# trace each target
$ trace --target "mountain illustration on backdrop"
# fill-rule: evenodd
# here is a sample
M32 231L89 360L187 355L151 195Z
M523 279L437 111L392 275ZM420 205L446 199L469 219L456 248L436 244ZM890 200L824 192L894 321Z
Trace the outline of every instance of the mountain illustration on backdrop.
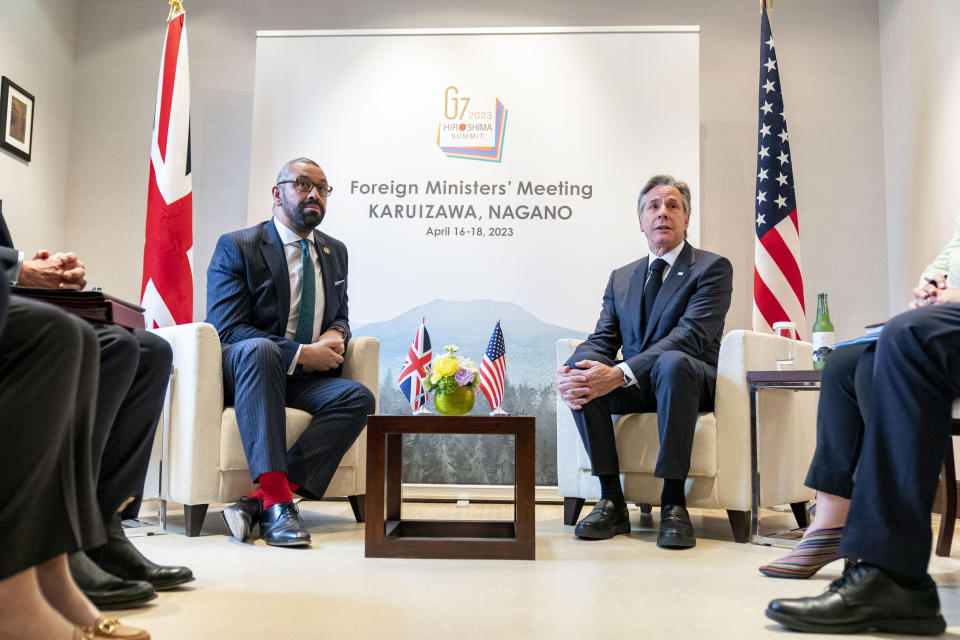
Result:
M437 299L412 309L390 320L368 324L352 330L353 335L377 337L380 341L380 374L390 370L400 371L421 319L424 318L435 358L447 343L459 346L458 355L473 359L479 366L496 322L500 319L507 355L507 378L514 383L541 387L546 381L552 381L556 365L556 340L563 338L585 338L585 332L543 322L515 303L487 300L455 301Z
M383 414L409 414L410 407L399 388L397 379L422 317L429 334L434 358L442 353L444 345L453 344L459 346L458 355L474 360L479 366L496 322L500 320L506 349L507 365L503 408L511 414L533 416L536 421L536 484L551 486L556 484L556 397L552 382L556 366L556 340L563 338L585 338L584 332L542 322L517 304L490 300L455 301L438 299L411 309L390 320L372 323L353 329L353 336L370 336L381 340L379 412ZM411 434L403 438L403 481L418 483L504 485L513 482L512 448L488 436ZM491 409L479 391L472 415L484 415ZM426 406L434 411L432 397Z

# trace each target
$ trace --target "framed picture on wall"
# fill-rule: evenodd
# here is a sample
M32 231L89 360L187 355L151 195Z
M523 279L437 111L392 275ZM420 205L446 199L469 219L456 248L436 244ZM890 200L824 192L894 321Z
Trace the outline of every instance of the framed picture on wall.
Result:
M2 139L0 139L0 146L29 162L31 160L32 136L35 102L35 97L4 76L0 85L0 123L2 123Z

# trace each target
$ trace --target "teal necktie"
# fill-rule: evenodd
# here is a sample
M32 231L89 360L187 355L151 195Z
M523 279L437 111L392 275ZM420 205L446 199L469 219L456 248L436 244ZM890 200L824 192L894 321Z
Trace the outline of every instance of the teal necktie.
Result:
M302 266L301 295L298 313L297 324L294 340L302 344L312 344L314 319L315 297L315 267L310 254L308 241L302 238L299 242L302 249Z

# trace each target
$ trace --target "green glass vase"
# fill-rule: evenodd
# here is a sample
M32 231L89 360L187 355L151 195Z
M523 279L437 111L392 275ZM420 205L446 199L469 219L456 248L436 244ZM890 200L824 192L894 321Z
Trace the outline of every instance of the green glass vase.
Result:
M457 390L448 393L435 395L435 407L439 413L448 416L457 416L466 414L473 408L475 397L474 386L460 386Z

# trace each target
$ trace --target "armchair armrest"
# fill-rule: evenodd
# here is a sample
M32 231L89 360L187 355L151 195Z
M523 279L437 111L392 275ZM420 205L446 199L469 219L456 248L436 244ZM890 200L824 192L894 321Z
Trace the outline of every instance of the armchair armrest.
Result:
M379 357L380 343L378 339L370 337L354 337L349 340L344 357L342 376L361 383L369 389L377 400L377 411L379 404L378 392L379 388Z
M376 403L374 413L379 412L379 357L380 343L378 339L370 337L354 337L349 340L344 356L343 377L359 382L365 386L373 393ZM358 437L353 446L357 452L357 466L354 472L354 489L356 494L365 494L366 480L366 428Z
M151 330L172 346L174 374L170 390L169 449L164 456L166 467L166 498L186 504L199 504L217 502L219 493L219 448L221 421L224 406L223 398L221 346L216 329L208 323L193 323Z
M729 509L747 510L751 508L751 452L749 387L746 380L747 371L773 369L775 364L775 346L780 337L746 330L733 330L723 338L719 352L715 407L717 426L717 488L719 501ZM810 458L807 451L815 439L815 426L810 424L812 411L815 417L816 393L768 390L761 397L761 415L757 418L764 421L764 430L759 443L762 465L774 462L772 449L792 451L792 455L786 457L792 463L778 465L775 472L762 473L761 502L765 505L794 501L790 498L776 499L776 495L790 496L804 491L802 483ZM798 341L796 363L798 369L812 369L812 344Z

